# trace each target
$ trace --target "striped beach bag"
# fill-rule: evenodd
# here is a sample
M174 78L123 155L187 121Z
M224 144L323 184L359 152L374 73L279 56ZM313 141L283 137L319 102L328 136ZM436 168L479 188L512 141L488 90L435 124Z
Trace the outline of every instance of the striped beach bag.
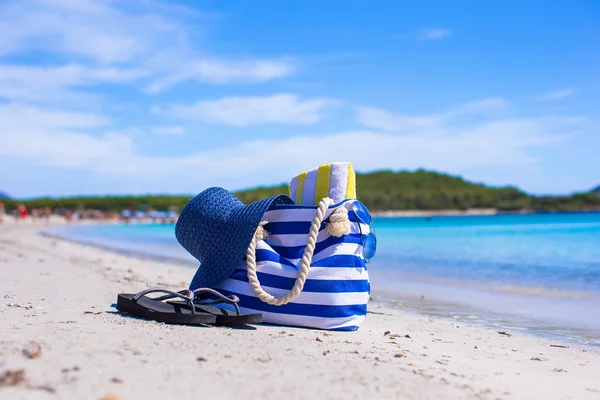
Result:
M370 292L370 285L366 264L375 253L376 240L371 227L371 217L365 206L355 199L347 199L335 204L330 198L324 198L316 205L275 204L265 213L260 226L246 253L245 265L240 265L230 277L215 287L224 294L238 296L241 311L246 313L261 312L265 323L332 330L351 331L358 329L365 318Z

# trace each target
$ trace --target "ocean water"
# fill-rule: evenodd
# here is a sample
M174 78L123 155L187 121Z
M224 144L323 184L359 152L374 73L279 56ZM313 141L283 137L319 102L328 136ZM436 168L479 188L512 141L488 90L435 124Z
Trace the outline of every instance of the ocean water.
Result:
M376 221L378 240L378 269L392 277L427 278L446 279L474 283L541 288L552 291L576 292L600 295L600 213L572 213L566 214L501 215L493 216L412 218L400 218L380 219Z
M548 214L442 217L375 218L373 224L377 234L377 254L368 266L372 281L372 297L405 309L466 322L482 323L500 328L546 335L585 345L600 345L600 213L557 213ZM52 233L71 239L149 257L177 261L195 267L197 262L176 243L173 225L133 225L79 226L53 229Z

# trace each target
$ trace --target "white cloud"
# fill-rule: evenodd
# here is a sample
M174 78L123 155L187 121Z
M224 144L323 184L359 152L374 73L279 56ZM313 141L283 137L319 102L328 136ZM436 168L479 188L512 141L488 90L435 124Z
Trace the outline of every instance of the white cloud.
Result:
M419 32L419 37L423 40L438 40L446 37L451 35L452 31L448 29L444 28L422 28Z
M506 100L496 97L491 98L487 98L474 101L463 104L458 106L443 114L447 119L458 116L462 115L477 114L484 114L498 111L506 108L509 104Z
M504 100L500 98L488 98L464 104L453 108L445 112L434 114L418 116L398 115L389 112L378 108L365 106L358 107L357 120L358 123L368 127L390 131L403 131L417 129L431 129L460 116L492 113L503 109L507 107L508 103Z
M2 3L0 7L0 31L4 33L0 37L0 54L21 54L26 51L54 52L104 64L127 62L152 53L156 45L161 46L171 45L182 46L184 31L180 25L157 13L153 13L152 9L135 7L119 7L117 2L84 0L13 0Z
M37 59L49 58L53 64L48 71L32 71L39 75L43 73L50 78L54 75L59 75L59 81L51 85L58 88L60 83L72 84L66 70L74 70L75 77L100 82L121 83L143 77L149 80L145 85L148 93L156 93L187 80L194 80L204 83L222 84L231 83L258 83L290 75L295 72L295 65L290 58L264 58L224 59L216 55L208 54L202 50L203 41L198 39L209 26L207 19L194 10L172 5L166 2L152 1L129 2L108 0L8 0L0 3L0 57L19 56L35 53ZM31 84L19 78L26 86L17 91L12 84L10 92L16 98L33 97L37 89L36 80ZM11 75L27 72L27 66L8 65ZM62 59L70 60L66 66L55 65Z
M576 118L550 117L503 119L460 128L442 125L434 132L425 133L417 128L402 135L367 130L324 134L317 136L302 136L268 140L251 140L228 147L217 149L207 149L169 157L140 155L129 135L117 132L89 133L85 128L99 126L106 121L102 117L80 113L68 115L57 111L51 112L12 105L0 107L0 130L2 137L0 158L45 167L57 167L108 176L124 185L143 191L195 192L210 185L238 188L285 181L298 172L332 160L347 160L353 162L357 170L414 168L423 167L459 173L470 168L497 166L522 166L538 163L535 150L565 138L578 129L582 121Z
M290 75L294 72L295 68L292 62L288 60L261 60L239 61L208 59L201 59L199 60L191 61L180 66L175 72L155 81L146 88L146 92L151 93L155 93L160 92L174 85L183 81L192 79L202 83L222 84L229 83L258 83Z
M115 155L121 154L125 151L130 152L132 147L129 138L124 135L108 133L97 136L85 133L87 129L105 126L108 122L107 118L94 114L44 109L18 104L0 105L0 135L2 143L0 147L0 156L8 158L18 158L39 166L55 166L67 168L79 168L83 166L90 167L96 163L109 161Z
M339 101L323 98L301 100L297 95L286 93L281 93L270 96L264 97L227 97L215 100L209 100L201 101L191 105L174 105L164 108L156 107L152 110L156 113L173 117L217 124L225 124L235 126L246 126L254 124L271 123L310 124L320 121L323 117L323 111L328 108L337 105Z
M538 95L536 99L539 101L544 102L554 101L563 99L568 97L575 93L575 89L573 88L566 88L564 89L558 90Z
M184 128L180 126L162 126L158 127L154 127L153 130L155 134L166 136L184 136L186 132L185 128Z
M70 64L59 66L28 66L5 64L0 64L0 99L4 99L37 102L54 102L62 100L70 100L88 97L91 93L85 93L80 89L93 87L104 84L121 84L134 81L149 75L148 71L143 69L112 67L89 67L76 64Z
M439 116L427 116L419 117L395 115L385 110L373 107L362 106L358 108L357 122L362 125L373 128L389 131L403 131L408 129L432 127L441 122Z
M55 129L66 129L97 128L109 125L109 119L103 116L89 113L75 112L65 111L56 109L40 108L23 104L15 103L9 103L7 104L0 104L0 135L4 139L12 135L17 136L22 135L23 130L51 131Z

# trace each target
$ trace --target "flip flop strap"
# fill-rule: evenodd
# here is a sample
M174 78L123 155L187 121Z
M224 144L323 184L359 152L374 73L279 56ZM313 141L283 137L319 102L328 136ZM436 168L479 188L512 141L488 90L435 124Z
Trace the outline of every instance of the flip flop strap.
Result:
M326 197L320 201L315 215L312 221L311 228L309 233L306 247L302 257L301 264L298 276L292 289L286 294L280 297L276 297L270 294L263 289L258 279L256 269L256 245L257 237L262 230L267 221L262 221L247 250L246 256L247 274L249 282L253 290L261 301L269 304L278 306L286 304L298 297L302 291L308 275L314 252L319 231L326 212L329 207L334 201L330 198Z
M192 291L186 289L179 292L175 292L167 289L161 288L150 288L141 291L135 294L131 299L136 302L141 298L151 293L159 292L163 293L167 293L169 295L159 297L152 300L160 301L176 297L183 299L190 307L192 314L196 313L195 312L195 308L193 302L195 295Z
M209 288L199 288L192 291L187 289L177 292L178 294L191 296L195 304L202 305L213 305L222 303L226 303L233 304L235 308L237 315L240 315L240 309L236 302L239 302L239 298L236 295L226 296L216 290ZM196 299L202 294L206 294L214 296L218 298L218 299L212 301L208 301L202 302ZM165 290L165 292L170 294L156 298L155 300L162 301L171 299L175 297L182 297L172 294L176 292L173 292Z
M192 291L195 295L194 302L199 305L214 305L222 303L234 304L233 305L235 308L237 315L240 315L240 310L238 305L239 299L236 295L226 296L216 290L208 288L199 288ZM202 294L206 294L218 297L218 299L210 301L206 301L202 302L196 299Z

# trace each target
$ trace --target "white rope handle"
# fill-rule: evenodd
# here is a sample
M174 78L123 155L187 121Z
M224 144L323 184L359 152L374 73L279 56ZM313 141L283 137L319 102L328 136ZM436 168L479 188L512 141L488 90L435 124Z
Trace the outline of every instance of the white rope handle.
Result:
M267 221L262 221L257 233L253 238L247 250L246 256L247 274L249 282L259 299L266 303L278 306L286 304L299 296L302 291L307 278L321 224L330 205L333 204L333 200L329 198L323 198L319 203L316 213L313 219L308 237L307 245L303 254L299 273L293 288L286 294L280 297L276 297L266 292L262 287L258 279L256 269L256 260L255 253L257 236L264 235L262 227Z

